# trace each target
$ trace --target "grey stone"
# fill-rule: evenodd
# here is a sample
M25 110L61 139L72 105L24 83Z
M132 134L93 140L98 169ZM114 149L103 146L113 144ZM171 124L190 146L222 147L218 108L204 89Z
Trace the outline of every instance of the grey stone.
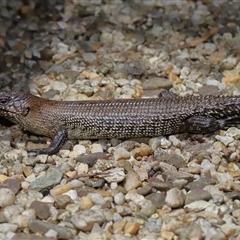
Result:
M164 206L166 202L165 201L166 196L164 194L158 193L153 193L145 197L145 199L149 200L154 204L156 208L160 209Z
M29 228L32 232L37 233L41 232L45 234L48 230L52 229L56 231L57 233L58 238L63 239L72 239L73 237L73 236L72 232L65 227L59 226L58 225L47 222L42 221L38 220L31 220L29 223Z
M188 204L195 201L200 200L206 200L206 201L210 200L212 196L211 195L208 191L201 189L193 189L191 192L186 195L185 204Z
M170 89L172 86L172 82L165 78L159 77L153 77L148 79L143 82L143 89L146 90L163 89Z
M63 175L61 171L56 168L52 167L48 169L45 175L38 178L34 181L30 183L29 188L37 191L41 191L41 190L50 188L57 184L61 181Z

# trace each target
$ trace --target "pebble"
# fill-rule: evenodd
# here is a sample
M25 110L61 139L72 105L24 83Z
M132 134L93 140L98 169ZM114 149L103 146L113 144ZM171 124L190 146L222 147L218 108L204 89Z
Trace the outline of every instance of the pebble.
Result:
M18 227L19 226L15 224L5 223L1 223L0 226L0 231L1 233L16 232L16 231Z
M114 159L117 161L123 159L129 159L130 157L130 153L123 147L120 147L116 148L116 149L114 153Z
M19 192L20 188L20 181L16 179L7 179L1 183L0 186L0 187L9 189L12 190L16 195Z
M101 144L95 144L97 143L93 144L92 144L90 149L91 153L94 153L103 152L103 149Z
M101 224L107 220L105 215L106 213L100 210L84 210L76 213L72 216L71 221L76 228L82 231L86 232L91 230L95 222L101 225Z
M81 210L87 210L91 208L94 204L92 200L89 196L84 196L80 199L79 206Z
M165 200L167 205L172 208L177 208L183 206L183 205L185 201L185 196L183 192L177 188L173 188L169 190L168 190L166 195L166 199Z
M58 92L63 92L67 89L67 85L63 82L58 81L54 81L52 84L52 86L51 86L53 90L60 91Z
M89 153L91 154L77 156L75 159L75 161L87 164L90 168L91 167L95 164L98 159L105 158L103 157L107 156L107 154L102 152L98 152L94 153Z
M141 186L142 185L142 181L141 183L139 176L134 172L128 172L126 175L124 185L123 185L126 190L127 191L131 191L129 190L135 189Z
M99 205L103 205L107 202L106 201L100 194L96 193L90 193L89 192L88 197L90 197L93 203Z
M96 61L97 59L95 54L93 53L88 52L84 52L82 55L84 62L90 63Z
M119 205L122 205L125 201L125 197L123 193L121 192L117 193L114 197L114 202Z
M227 146L234 141L234 138L229 136L222 136L216 135L215 138L221 142L226 146Z
M152 191L152 186L149 184L147 185L137 189L137 193L144 196L149 195Z
M64 194L64 195L57 196L55 199L55 204L56 204L58 208L63 209L65 209L68 204L73 203L73 202L70 196Z
M85 146L78 144L73 147L73 151L77 152L79 155L84 154L86 153L86 149Z
M34 209L35 212L37 217L40 219L44 219L45 220L49 218L50 216L50 211L48 205L45 203L43 203L39 201L33 201L30 206L30 208Z
M166 200L166 196L164 194L160 193L152 193L147 196L146 197L147 200L150 200L157 209L161 209L166 203L165 198Z
M72 232L65 227L64 227L47 222L45 222L38 220L33 220L29 222L29 226L28 226L31 231L35 233L41 232L45 234L46 233L51 229L57 232L57 234L58 238L69 239L73 238L73 236Z
M149 221L145 223L145 227L151 232L158 233L160 233L161 229L161 225L160 227L159 224L156 223L151 221Z
M221 224L221 229L224 234L228 237L235 237L239 236L240 232L240 226L236 225L232 223L226 223L222 225Z
M123 231L126 224L126 221L124 219L120 219L122 220L119 220L115 222L114 221L113 227L113 231L116 233L120 231Z
M104 177L104 178L108 183L115 182L121 182L125 179L125 175L124 170L123 168L114 168L116 169L112 169L109 174L109 175Z
M124 232L125 234L129 234L133 235L137 233L140 227L140 224L135 222L127 222L124 227Z
M185 204L188 204L192 202L200 200L204 200L208 201L210 200L212 196L211 195L208 191L201 189L193 189L191 192L186 195Z
M155 77L151 77L153 78L150 78L144 81L143 85L143 89L145 90L160 89L170 89L172 86L172 82L165 78Z
M4 207L10 206L14 204L16 200L15 193L10 189L4 188L0 188L0 207L2 208L6 208Z
M51 188L53 186L57 184L61 181L63 175L61 171L54 167L52 167L48 169L45 175L38 178L30 183L29 188L30 189L38 191L40 191L47 188Z
M150 216L155 213L156 208L153 203L149 200L145 200L140 202L139 201L139 206L140 204L141 208L140 212L145 215L149 217Z

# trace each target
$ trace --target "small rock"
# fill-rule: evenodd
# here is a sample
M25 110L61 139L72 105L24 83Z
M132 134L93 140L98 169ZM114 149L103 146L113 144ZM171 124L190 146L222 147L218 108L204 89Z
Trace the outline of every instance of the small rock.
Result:
M140 200L141 201L146 199L141 195L135 192L135 190L131 190L125 195L125 199L127 202L132 201L136 204L139 204Z
M1 188L0 191L0 206L1 208L5 208L6 207L14 204L16 200L15 193L10 189L5 188Z
M122 147L126 149L128 151L132 151L135 147L136 142L134 141L126 140L128 141L125 141L116 146L116 150L118 148L122 148Z
M220 226L220 227L223 233L228 237L235 237L239 235L240 233L240 226L236 225L233 223L226 223Z
M114 152L114 159L117 161L121 159L129 159L130 157L130 153L123 147L118 147Z
M67 85L63 82L58 81L54 81L51 85L52 89L60 92L64 92L67 88Z
M31 208L35 210L36 215L39 219L44 220L48 219L50 215L50 211L48 205L45 203L38 201L33 201L30 206L29 208Z
M169 190L169 185L168 184L163 182L151 181L150 185L151 187L156 189L162 192L162 191L167 192L165 191Z
M79 155L84 154L86 153L86 149L85 146L81 145L82 144L78 144L73 147L73 151L77 152Z
M84 62L91 63L97 60L96 55L94 53L88 52L84 52L82 55Z
M145 227L151 232L159 233L161 230L161 226L158 226L160 225L154 222L149 221L145 223Z
M72 232L65 227L64 227L47 222L42 221L38 220L31 220L29 223L29 228L32 232L37 233L41 232L45 234L47 232L51 229L52 229L57 232L57 234L58 238L63 239L72 239L73 237L73 236Z
M126 175L125 181L124 183L124 187L126 190L127 191L138 188L139 187L142 185L142 181L141 183L139 176L136 173L132 171L133 172L128 172Z
M226 136L227 136L231 137L237 140L239 140L240 138L240 129L235 127L231 127L225 132Z
M172 208L177 208L183 206L185 200L185 196L183 192L177 188L173 188L168 191L167 190L166 198L165 200L167 205Z
M82 231L91 231L92 227L93 227L94 223L96 223L100 225L106 221L107 221L105 213L106 210L104 210L104 212L100 210L83 210L83 211L73 214L71 221L76 228Z
M12 240L21 240L19 239L23 240L21 239L28 240L56 240L56 238L54 238L50 237L50 238L45 236L41 236L33 234L20 233L16 233L11 239Z
M149 217L155 212L156 208L153 203L149 200L146 200L139 202L139 206L140 204L141 208L140 212L145 215Z
M234 141L234 138L229 136L224 136L216 135L215 138L221 142L226 146L227 146Z
M129 80L125 79L117 79L116 82L118 85L119 86L121 87L125 85L129 84Z
M199 94L202 95L219 95L219 88L217 86L211 85L204 85L206 86L202 86L199 90Z
M138 147L132 150L131 153L134 157L134 158L138 158L136 157L140 156L142 157L151 155L153 153L153 149L146 144L142 143L141 142L140 147Z
M164 194L158 193L153 193L145 197L145 199L150 200L157 209L161 209L166 203L165 198L166 200L166 196Z
M122 205L125 201L125 197L123 193L121 192L117 193L114 197L114 202L119 205Z
M115 222L114 221L113 227L113 231L116 232L123 231L124 228L126 224L126 220L122 219L119 220Z
M21 240L19 239L23 240L21 239L28 240L56 240L56 238L51 238L43 236L41 236L33 234L20 233L16 233L11 239L12 240Z
M68 204L73 203L72 198L71 200L70 196L66 195L59 195L61 196L57 196L55 199L56 206L61 209L65 209Z
M16 231L18 227L18 225L9 223L1 223L0 226L0 231L1 233L16 232Z
M99 205L103 205L107 202L106 201L100 194L96 193L90 193L86 196L90 197L93 203Z
M127 234L125 233L133 235L137 233L140 227L140 224L136 222L127 222L124 227L124 233Z
M105 182L105 179L99 179L95 182L93 182L95 183L91 186L96 189L98 188L102 188L105 184L106 180Z
M30 183L29 188L30 189L37 190L35 191L40 191L44 189L48 189L57 184L61 181L63 175L62 172L57 169L57 168L52 167L48 169L45 175L38 178L34 181Z
M91 145L90 149L91 153L94 153L103 152L103 149L101 144L97 144L95 143Z
M138 189L137 188L137 193L141 195L145 196L151 193L152 192L152 188L150 184L149 184L145 186Z
M109 172L111 173L107 176L104 176L104 178L108 183L115 182L121 182L125 179L125 175L124 170L123 168L114 168L116 169L111 169Z
M103 157L107 156L107 154L102 152L98 152L89 154L85 155L82 155L78 156L75 158L76 162L79 162L87 164L90 168L91 167L95 164L98 159L105 158Z
M0 188L7 188L11 190L16 194L17 194L20 189L21 184L19 180L15 179L8 179L6 180L0 184Z
M184 167L186 167L186 164L183 158L180 156L176 154L162 154L158 152L156 153L154 153L154 160L158 161L165 162L176 167L178 169Z
M79 204L81 210L87 210L91 208L94 204L92 200L89 196L84 196L82 197L81 198Z
M195 201L202 200L206 200L206 201L210 200L212 196L211 195L208 191L201 189L193 189L191 192L186 195L185 204L188 204Z
M184 209L189 212L199 212L211 206L212 204L203 200L197 200L199 201L195 201L188 204L184 206Z
M167 90L171 88L172 86L172 82L165 78L157 77L153 77L148 79L143 82L143 89L145 90L162 89L167 89Z

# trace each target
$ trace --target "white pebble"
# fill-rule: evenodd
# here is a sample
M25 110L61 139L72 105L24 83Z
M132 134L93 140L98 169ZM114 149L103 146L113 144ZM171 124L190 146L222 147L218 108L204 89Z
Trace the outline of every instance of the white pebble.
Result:
M3 208L14 204L16 199L14 192L10 189L6 188L1 188L0 191L0 207L2 207Z
M73 147L73 151L79 152L77 153L80 155L86 153L86 149L85 146L81 145L82 144L78 144Z
M103 149L101 144L97 144L95 143L91 145L90 149L91 153L102 152L103 152Z
M120 147L116 149L114 153L114 159L117 161L121 159L126 159L130 158L130 154L124 147Z
M125 201L125 197L123 193L121 192L117 193L114 197L114 202L119 205L123 204Z
M5 223L1 223L0 226L0 231L1 233L14 232L17 230L18 226L15 224Z
M169 148L171 146L171 142L166 139L167 138L162 138L161 141L161 147L165 149Z
M64 193L64 195L68 195L71 199L75 201L75 200L79 200L77 199L79 198L76 190L69 190L68 192Z
M221 142L226 146L227 146L234 141L234 138L229 136L224 136L216 135L215 138Z

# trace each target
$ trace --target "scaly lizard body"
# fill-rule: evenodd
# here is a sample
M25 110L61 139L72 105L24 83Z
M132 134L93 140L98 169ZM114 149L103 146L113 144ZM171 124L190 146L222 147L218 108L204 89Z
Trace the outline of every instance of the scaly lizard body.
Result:
M52 154L57 152L68 139L89 139L112 138L151 137L162 135L167 135L186 132L193 133L207 133L239 124L240 120L240 96L194 96L180 97L172 93L165 91L161 93L159 98L137 99L104 100L86 101L57 101L40 98L28 93L0 91L0 115L13 122L20 125L24 129L36 134L46 136L52 138L52 144L46 149L28 150L37 154Z

